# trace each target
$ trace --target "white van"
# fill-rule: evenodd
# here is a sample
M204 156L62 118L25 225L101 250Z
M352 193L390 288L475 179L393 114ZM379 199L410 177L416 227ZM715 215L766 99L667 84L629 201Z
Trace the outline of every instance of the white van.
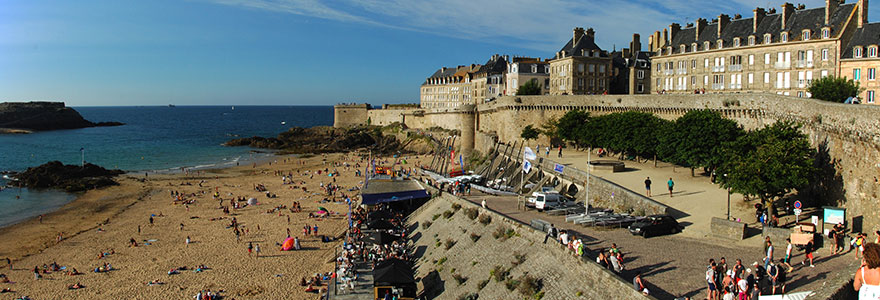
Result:
M565 200L558 192L544 192L540 193L535 193L534 202L535 208L541 211L546 209L550 209L564 204Z

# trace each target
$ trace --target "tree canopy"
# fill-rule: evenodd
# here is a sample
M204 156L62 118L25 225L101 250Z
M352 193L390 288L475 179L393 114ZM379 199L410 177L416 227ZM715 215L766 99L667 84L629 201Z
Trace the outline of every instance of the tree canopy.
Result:
M812 94L811 98L834 102L842 102L851 97L857 97L860 91L859 83L845 78L831 76L827 76L813 81L807 90Z
M565 115L558 119L556 126L556 133L558 137L566 141L577 142L581 127L590 121L590 113L583 110L573 110L566 113Z
M542 95L542 86L535 80L528 80L517 89L516 95Z
M531 140L537 139L539 135L539 131L536 129L531 125L528 125L522 130L521 135L522 139Z
M675 162L693 168L702 167L713 169L717 167L722 161L723 144L734 141L746 132L733 120L725 119L718 113L710 110L695 110L687 113L675 121L672 130L665 133L668 137L664 138L664 143L669 143L672 149L671 153L665 153Z

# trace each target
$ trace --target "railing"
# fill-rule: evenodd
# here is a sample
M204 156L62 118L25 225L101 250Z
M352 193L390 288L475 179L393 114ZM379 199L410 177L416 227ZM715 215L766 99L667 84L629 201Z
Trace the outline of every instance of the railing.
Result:
M775 62L774 64L774 68L779 69L789 69L791 66L790 62Z
M813 61L811 60L800 60L796 61L796 67L801 68L809 68L813 67Z
M732 89L741 89L742 85L741 84L737 84L731 83L730 85L729 83L729 88Z
M723 90L724 88L724 84L722 83L714 83L716 84L712 84L712 89L719 90Z
M664 72L665 75L674 75L674 70L670 69L666 70Z
M713 66L712 71L715 72L724 72L725 70L725 66L721 65L722 66Z
M677 68L677 74L681 75L686 74L687 74L687 69L683 68L679 68L678 70Z
M730 65L728 68L729 71L733 72L742 71L742 66L741 64L739 65Z

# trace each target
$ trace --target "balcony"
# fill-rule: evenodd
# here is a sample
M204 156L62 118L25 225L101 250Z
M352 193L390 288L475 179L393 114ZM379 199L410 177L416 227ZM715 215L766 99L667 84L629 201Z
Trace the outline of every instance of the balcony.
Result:
M725 66L723 65L719 66L713 66L712 71L713 72L724 72L725 70Z
M796 63L796 67L799 68L812 68L813 66L813 61L811 60L797 60Z
M791 67L791 63L789 62L784 62L778 61L774 63L774 68L777 69L790 69Z
M742 85L740 84L736 84L733 83L729 84L729 89L741 89L742 87Z
M687 69L685 68L680 68L679 70L678 68L676 73L679 75L683 75L687 74Z
M687 85L677 85L676 88L676 90L682 91L687 90Z
M717 90L723 90L724 88L724 84L722 83L716 83L712 84L712 89Z
M664 72L665 75L674 75L674 70L670 69L666 70Z
M728 68L729 71L733 72L737 72L742 71L742 65L740 64L738 65L730 65Z
M806 80L802 79L797 81L797 87L800 88L806 88L810 86L811 85L813 80L812 79Z

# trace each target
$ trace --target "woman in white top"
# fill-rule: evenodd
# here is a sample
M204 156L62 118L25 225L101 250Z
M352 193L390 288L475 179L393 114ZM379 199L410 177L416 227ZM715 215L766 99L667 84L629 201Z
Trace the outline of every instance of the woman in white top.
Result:
M873 243L867 243L863 245L864 251L862 261L862 265L856 273L854 277L853 285L855 290L858 291L860 300L870 299L875 300L880 300L880 245Z

